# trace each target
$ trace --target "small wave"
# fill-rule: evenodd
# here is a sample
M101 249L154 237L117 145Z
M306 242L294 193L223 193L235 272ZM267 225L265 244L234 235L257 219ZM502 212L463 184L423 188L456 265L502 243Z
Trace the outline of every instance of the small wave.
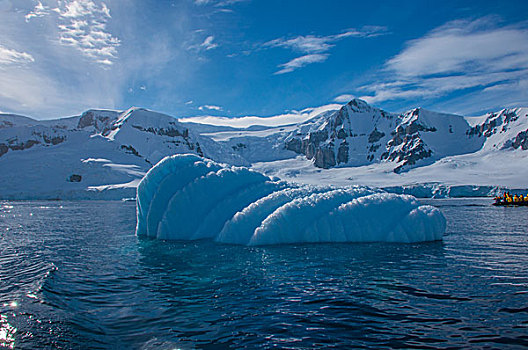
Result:
M38 296L46 279L58 268L52 263L40 260L38 256L31 258L25 254L15 254L11 253L1 257L0 268L0 275L3 276L4 283L0 286L0 302L6 302L14 298L31 295L32 296ZM17 266L16 270L9 266Z
M498 311L500 312L513 313L528 313L528 305L527 307L517 308L502 308Z

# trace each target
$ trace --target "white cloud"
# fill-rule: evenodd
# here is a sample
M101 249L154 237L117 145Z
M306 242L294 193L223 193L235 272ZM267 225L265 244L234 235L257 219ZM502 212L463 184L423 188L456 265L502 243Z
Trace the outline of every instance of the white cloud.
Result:
M96 2L92 0L70 0L68 1L58 2L58 7L50 10L50 6L45 6L39 1L33 10L25 16L26 21L40 17L55 15L59 32L59 42L63 45L73 47L102 66L111 66L117 57L117 49L120 44L120 40L107 31L106 26L107 22L111 17L110 11L107 5L103 2Z
M164 109L183 98L184 92L201 66L196 53L185 50L186 42L196 28L206 27L207 19L188 20L191 16L188 6L181 6L171 14L171 21L162 26L151 22L144 17L147 4L143 2L127 2L108 0L38 0L8 1L8 7L0 0L0 43L3 48L13 51L9 56L2 54L4 62L16 59L16 63L0 64L0 110L45 119L77 114L89 108L123 109L129 107L130 101L154 109ZM202 33L197 41L200 45L207 35ZM139 89L142 84L146 87L146 92ZM155 95L155 99L148 98Z
M351 29L339 34L324 36L311 35L303 36L299 36L291 38L278 38L264 43L262 47L279 47L288 49L305 54L279 66L283 68L274 74L281 74L288 73L312 63L321 62L325 61L330 54L325 53L335 46L335 43L343 39L351 37L361 37L359 38L371 37L386 34L386 28L379 26L366 26L359 30Z
M81 86L65 86L64 82L41 71L42 65L36 67L20 67L16 69L10 69L3 71L0 75L0 105L2 109L38 118L51 117L59 117L74 114L88 108L107 107L113 108L115 104L115 90L102 79L92 80L82 80Z
M314 35L300 36L288 39L284 38L280 38L272 40L264 44L264 46L273 47L280 47L292 49L299 52L306 53L318 53L325 52L332 48L335 42L348 37L371 37L381 35L386 33L386 28L377 26L369 26L361 29L362 30L350 29L340 34L325 36L318 36Z
M87 108L116 108L120 102L123 86L128 86L129 72L116 64L115 54L105 43L110 35L105 28L105 24L109 17L108 7L97 1L69 1L42 0L21 2L15 6L0 10L0 109L14 113L32 116L38 118L58 117L76 114ZM72 7L72 3L80 3L84 6ZM94 10L98 13L92 16L88 11ZM73 17L79 15L83 13L83 17ZM93 3L94 7L88 4Z
M300 123L310 119L324 112L339 110L343 105L335 104L330 104L314 108L307 108L300 111L293 111L289 113L267 117L249 116L234 118L210 116L205 116L185 118L180 118L179 122L190 122L221 126L228 126L238 128L246 128L253 125L272 126L279 126Z
M279 47L288 48L305 53L314 53L323 52L327 51L335 45L330 43L336 40L332 39L335 36L324 37L309 35L307 36L299 36L291 39L287 39L281 38L275 39L264 44L264 46L275 47Z
M464 20L452 21L432 31L423 37L415 40L409 41L400 53L387 61L383 70L375 83L364 86L360 89L371 94L360 97L370 103L392 100L401 100L421 98L436 98L467 89L475 89L484 92L509 89L512 99L520 99L520 91L517 87L528 80L528 28L518 26L497 26L497 18L488 17L472 21ZM483 97L480 99L471 93L473 103L489 104ZM500 103L494 97L494 103Z
M453 21L433 31L424 37L416 40L410 41L402 52L387 62L387 68L403 76L409 76L456 73L469 69L475 71L500 71L508 69L524 68L528 67L528 38L526 30L512 27L498 28L493 28L493 23L485 19L481 19L472 22L466 21Z
M28 21L32 18L44 17L50 14L50 7L48 6L44 6L39 0L37 4L34 8L34 9L25 16L26 21Z
M222 111L222 107L214 105L204 105L197 108L201 111L210 110L218 111Z
M189 40L188 38L187 50L192 51L196 53L200 53L206 51L212 50L220 46L215 41L214 43L215 38L213 35L209 35L202 40L203 36L202 34L206 30L200 29L195 31L191 34Z
M219 7L223 7L232 5L238 3L248 1L250 0L194 0L195 5L203 5L214 4L214 6Z
M327 54L308 54L294 59L286 63L280 65L278 66L283 68L273 74L277 74L275 75L288 73L293 71L296 69L301 68L309 64L319 62L323 62L330 56Z
M0 46L0 65L6 65L19 64L30 63L35 61L32 55L25 52L20 52L13 49L9 49L1 45Z
M211 35L206 38L200 46L201 47L205 49L207 51L218 47L218 44L214 43L213 44L214 38L215 37Z
M335 98L334 97L334 102L342 103L346 103L350 101L355 98L355 96L350 94L342 94L344 95L340 95Z

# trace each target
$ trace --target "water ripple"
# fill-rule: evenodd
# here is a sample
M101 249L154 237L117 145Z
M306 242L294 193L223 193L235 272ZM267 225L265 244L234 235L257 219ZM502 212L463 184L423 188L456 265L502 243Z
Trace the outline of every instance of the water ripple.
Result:
M448 219L448 233L444 241L424 244L333 244L251 248L216 244L208 241L188 242L164 242L134 238L135 210L133 203L109 202L0 202L0 346L22 348L131 348L146 349L195 348L400 348L439 349L462 348L511 348L527 346L528 308L528 266L525 212L495 208L482 201L474 203L463 200L442 200L429 203L440 207Z

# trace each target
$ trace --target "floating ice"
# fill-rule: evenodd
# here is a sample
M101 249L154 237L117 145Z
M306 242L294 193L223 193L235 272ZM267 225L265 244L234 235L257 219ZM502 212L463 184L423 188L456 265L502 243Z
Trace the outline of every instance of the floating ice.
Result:
M189 240L208 238L219 242L246 245L261 245L308 242L415 242L441 240L446 227L445 217L435 207L421 205L413 196L391 194L365 187L353 187L339 188L331 187L301 186L273 180L260 173L241 167L231 167L189 154L166 157L150 170L139 184L137 196L137 235L162 239Z

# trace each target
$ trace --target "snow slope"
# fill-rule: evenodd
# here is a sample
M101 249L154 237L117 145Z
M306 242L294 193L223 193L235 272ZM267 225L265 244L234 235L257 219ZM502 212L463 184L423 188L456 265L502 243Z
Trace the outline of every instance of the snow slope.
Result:
M136 235L162 239L191 240L207 238L226 243L249 245L261 245L309 242L415 242L439 240L445 231L446 222L439 210L433 207L420 205L413 197L386 193L364 187L351 187L341 188L300 186L274 180L247 168L225 166L194 155L176 155L165 158L148 172L138 187L137 206L138 219Z
M251 157L252 167L269 175L300 183L346 185L357 184L382 187L398 193L410 193L421 197L470 196L490 196L506 189L521 191L528 189L528 178L524 175L528 165L528 155L525 151L528 147L528 108L507 109L479 117L465 117L428 111L419 107L399 115L392 114L370 106L360 100L353 100L338 111L317 116L303 123L281 130L269 129L262 138L277 149L283 147L295 154L284 152L274 160ZM240 145L254 145L259 143L251 140L263 131L251 133L246 128L238 131L216 132L208 131L207 135L219 141L233 145L234 141Z
M214 125L187 122L183 123L173 117L139 108L132 108L126 111L88 110L80 116L44 121L8 114L0 114L0 198L13 199L61 198L116 199L135 196L135 189L143 174L166 155L192 153L233 165L250 166L269 175L304 184L363 185L381 187L397 193L410 193L421 197L440 196L492 195L505 188L523 191L528 189L528 177L524 176L528 165L528 108L506 109L479 117L465 117L428 111L418 107L402 114L390 113L368 105L363 101L355 99L338 109L333 106L305 111L300 114L302 122L298 124L287 124L299 117L278 116L268 123L259 118L242 118L232 123L243 127L227 126L227 120L213 120ZM255 121L263 125L246 126L249 121Z
M178 153L193 153L207 156L218 161L246 165L245 161L224 146L206 137L195 134L172 117L138 108L132 108L123 112L103 110L88 110L80 116L50 121L38 121L25 117L10 115L0 115L0 168L2 172L0 179L0 197L8 199L120 199L124 197L135 197L136 188L139 181L151 166L167 155Z
M359 99L354 99L339 110L329 115L325 115L301 125L285 139L286 148L313 160L315 166L320 168L343 167L354 167L383 162L393 162L395 172L400 172L416 166L427 165L446 156L474 152L480 149L485 141L482 135L469 133L471 126L462 116L437 113L418 108L400 115L393 114L371 106Z

